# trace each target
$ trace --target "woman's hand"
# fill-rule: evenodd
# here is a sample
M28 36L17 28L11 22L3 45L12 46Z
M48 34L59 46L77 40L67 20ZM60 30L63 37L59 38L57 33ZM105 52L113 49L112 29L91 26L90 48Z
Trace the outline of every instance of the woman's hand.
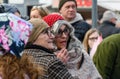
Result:
M66 63L70 57L69 58L68 52L66 48L61 49L60 51L58 51L55 53L58 59L59 59L64 63Z

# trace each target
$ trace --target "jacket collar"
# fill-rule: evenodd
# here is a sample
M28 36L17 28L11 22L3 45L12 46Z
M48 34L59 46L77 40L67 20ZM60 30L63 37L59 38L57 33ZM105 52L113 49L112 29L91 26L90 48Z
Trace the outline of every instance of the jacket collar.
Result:
M26 49L39 49L45 51L47 53L53 54L53 52L52 52L48 49L42 46L33 44L27 44L25 48Z
M81 20L83 20L83 16L82 18L81 14L77 13L76 12L76 16L72 21L68 22L72 24Z
M115 26L115 24L111 22L107 21L104 21L103 24L107 24L110 25Z

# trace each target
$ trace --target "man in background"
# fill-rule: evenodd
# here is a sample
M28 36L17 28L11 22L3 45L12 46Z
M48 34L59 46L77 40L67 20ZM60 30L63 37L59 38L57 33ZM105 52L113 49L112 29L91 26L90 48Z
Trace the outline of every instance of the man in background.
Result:
M116 14L113 12L108 10L104 12L103 15L103 16L101 20L102 23L101 24L98 28L98 29L102 34L103 39L113 34L119 33L120 31L120 29L115 27L117 21Z
M78 13L77 12L77 4L76 0L61 0L59 3L59 8L58 6L59 12L63 17L64 19L70 23L72 23L70 24L74 27L75 31L75 36L82 42L84 38L85 34L91 27L91 25L90 25L83 20L82 16Z

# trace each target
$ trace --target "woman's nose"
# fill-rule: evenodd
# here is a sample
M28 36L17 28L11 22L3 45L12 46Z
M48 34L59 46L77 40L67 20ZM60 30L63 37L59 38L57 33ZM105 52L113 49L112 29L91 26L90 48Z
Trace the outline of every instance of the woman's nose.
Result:
M67 37L67 36L63 31L62 36L63 37Z

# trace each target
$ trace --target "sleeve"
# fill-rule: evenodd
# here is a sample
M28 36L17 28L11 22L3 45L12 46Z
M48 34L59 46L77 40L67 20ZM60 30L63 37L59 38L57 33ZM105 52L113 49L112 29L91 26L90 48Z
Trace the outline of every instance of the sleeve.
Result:
M110 79L110 77L113 71L112 72L114 64L116 59L117 53L117 49L116 44L115 44L111 41L108 42L107 40L107 42L105 41L103 42L99 45L95 54L93 58L93 60L100 74L102 75L103 79Z
M65 66L61 61L57 60L54 61L50 63L52 64L49 65L48 72L49 76L47 77L50 79L74 79L71 74L70 74Z

